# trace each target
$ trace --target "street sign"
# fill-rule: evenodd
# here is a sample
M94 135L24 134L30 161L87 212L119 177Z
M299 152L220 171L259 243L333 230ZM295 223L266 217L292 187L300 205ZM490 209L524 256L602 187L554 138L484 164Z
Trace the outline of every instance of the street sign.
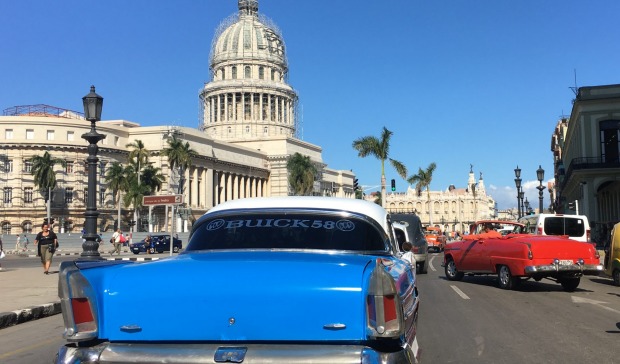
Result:
M143 196L143 203L142 201L143 206L162 205L178 205L183 203L183 195L177 194L175 195L163 195L147 196Z

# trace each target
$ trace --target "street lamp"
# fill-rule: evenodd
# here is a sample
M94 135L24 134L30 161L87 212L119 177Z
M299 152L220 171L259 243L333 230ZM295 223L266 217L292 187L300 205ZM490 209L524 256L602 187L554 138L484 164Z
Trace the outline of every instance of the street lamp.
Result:
M515 182L517 193L517 199L518 215L519 219L522 215L521 214L521 202L520 198L521 186L522 179L520 177L521 173L521 169L517 166L517 167L518 168L514 169L515 175Z
M545 188L545 186L543 186L542 182L544 179L544 168L543 170L540 164L539 167L536 172L537 174L537 178L539 182L539 186L535 188L539 189L539 213L543 213L543 191Z
M81 259L89 259L93 260L100 259L100 255L98 251L99 245L97 231L97 218L99 214L96 207L96 201L97 195L96 191L97 181L97 172L98 160L97 156L98 148L97 143L101 140L105 138L105 135L97 133L96 128L96 122L100 120L102 111L103 98L95 93L95 87L91 86L89 94L83 97L83 102L85 119L91 122L91 130L81 136L88 142L88 155L87 159L88 171L87 181L88 189L87 204L85 214L85 229L86 233L83 235L84 243L82 244L83 250L81 254Z
M524 199L524 193L522 189L521 189L518 194L519 199L521 203L520 210L521 208L521 213L520 217L525 216Z
M525 208L524 211L524 215L527 213L525 212L529 213L530 209L530 203L527 199L527 198L526 196L524 204Z

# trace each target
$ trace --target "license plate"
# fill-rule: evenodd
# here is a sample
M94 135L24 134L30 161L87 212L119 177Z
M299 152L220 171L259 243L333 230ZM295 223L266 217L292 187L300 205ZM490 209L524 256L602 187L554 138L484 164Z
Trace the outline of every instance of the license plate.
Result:
M571 260L560 260L559 265L572 265L573 263L573 261Z

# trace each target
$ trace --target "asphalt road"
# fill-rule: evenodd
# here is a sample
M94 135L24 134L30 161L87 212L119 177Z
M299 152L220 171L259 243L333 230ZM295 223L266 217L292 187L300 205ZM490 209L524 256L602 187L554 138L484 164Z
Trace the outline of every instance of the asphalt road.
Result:
M575 363L620 364L620 288L612 285L611 280L600 277L583 278L576 292L564 292L559 284L548 280L524 282L518 291L506 291L498 288L495 277L480 276L472 277L466 276L463 281L453 282L445 280L441 263L442 254L431 254L428 274L418 276L422 301L418 331L418 337L423 363L520 363L541 363L556 364ZM0 330L0 363L9 364L34 363L49 363L60 346L64 344L62 337L62 315L57 315Z

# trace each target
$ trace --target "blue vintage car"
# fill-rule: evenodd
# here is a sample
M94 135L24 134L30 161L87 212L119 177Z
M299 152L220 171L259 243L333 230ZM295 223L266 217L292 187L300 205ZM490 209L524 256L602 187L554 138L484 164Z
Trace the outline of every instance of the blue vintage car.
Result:
M419 349L416 337L419 299L414 266L401 258L389 215L379 205L361 200L320 197L282 197L233 200L214 207L194 224L187 249L177 256L147 263L123 261L78 261L61 263L59 286L67 344L59 350L56 363L154 363L335 363L417 363L419 358ZM163 309L161 316L126 308L155 302ZM118 277L156 277L159 285L136 285L134 280ZM175 310L174 317L164 314L166 306Z
M130 244L130 249L134 254L138 254L141 252L146 253L147 251L152 254L156 253L169 252L170 250L170 234L151 234L151 241L150 245L147 249L144 239L138 242ZM173 252L178 253L182 248L182 240L175 237L173 239Z

